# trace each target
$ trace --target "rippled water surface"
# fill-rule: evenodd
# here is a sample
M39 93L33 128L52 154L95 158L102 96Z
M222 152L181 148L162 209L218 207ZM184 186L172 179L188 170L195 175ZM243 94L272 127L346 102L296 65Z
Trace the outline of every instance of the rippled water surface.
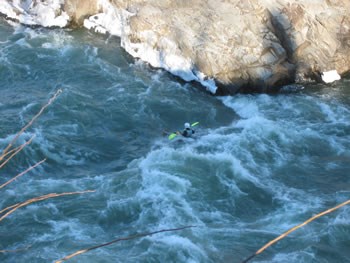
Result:
M42 159L48 158L43 165L0 190L0 209L43 194L90 190L96 192L47 200L19 209L0 223L0 250L21 250L16 252L0 253L0 262L52 262L78 250L136 234L192 225L196 227L180 231L161 233L104 247L73 258L70 262L241 262L270 240L311 217L350 198L350 81L346 79L329 86L311 85L300 91L268 95L238 95L231 97L214 97L199 87L184 83L163 71L155 69L130 57L120 46L118 38L97 35L84 30L66 30L30 29L0 21L0 147L4 148L18 131L31 119L59 88L64 92L21 137L18 143L22 143L35 134L35 141L1 170L1 184ZM349 224L350 208L344 207L296 231L255 258L253 262L350 262L350 228ZM194 138L169 141L165 135L180 128L187 122L199 121Z

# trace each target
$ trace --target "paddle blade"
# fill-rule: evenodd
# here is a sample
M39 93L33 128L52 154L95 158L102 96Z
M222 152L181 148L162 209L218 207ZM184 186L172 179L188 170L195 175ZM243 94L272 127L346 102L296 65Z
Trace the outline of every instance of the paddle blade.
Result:
M199 122L195 122L191 124L191 127L193 127L199 124Z
M168 138L170 140L174 139L177 135L176 133L173 133L169 135Z

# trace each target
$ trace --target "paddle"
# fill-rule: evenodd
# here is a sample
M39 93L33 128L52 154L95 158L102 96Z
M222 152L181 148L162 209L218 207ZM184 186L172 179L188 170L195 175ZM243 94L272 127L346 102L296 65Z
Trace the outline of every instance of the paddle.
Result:
M168 137L169 141L170 140L174 139L177 135L177 133L173 132L175 133L171 133Z
M174 139L177 135L182 134L178 131L176 132L174 132L169 135L168 138L170 140ZM199 122L195 122L191 124L191 127L193 127L199 124Z

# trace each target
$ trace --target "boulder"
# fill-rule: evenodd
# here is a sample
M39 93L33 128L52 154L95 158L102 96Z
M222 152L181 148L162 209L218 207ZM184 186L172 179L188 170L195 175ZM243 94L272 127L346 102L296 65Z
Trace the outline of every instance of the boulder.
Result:
M322 72L335 70L341 74L349 71L350 63L350 12L350 2L346 0L311 0L306 3L295 0L281 0L277 1L263 0L248 0L244 1L236 0L223 1L211 0L175 1L120 1L114 0L116 6L128 8L136 14L129 19L130 35L126 36L131 43L143 43L148 45L148 50L156 50L164 56L176 55L190 61L192 71L197 71L202 73L208 78L214 79L218 87L225 92L234 93L240 90L272 91L284 84L309 81L320 81ZM167 70L171 65L162 65ZM134 56L138 53L129 50Z
M67 12L70 17L71 25L72 26L81 26L86 18L95 14L99 13L99 6L97 1L95 0L66 0L64 3L63 9Z

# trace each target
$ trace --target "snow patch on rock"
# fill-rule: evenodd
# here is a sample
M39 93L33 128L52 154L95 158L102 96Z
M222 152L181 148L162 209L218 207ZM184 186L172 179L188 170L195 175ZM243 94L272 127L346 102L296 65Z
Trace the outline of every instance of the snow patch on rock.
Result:
M332 71L323 72L321 76L323 81L326 83L331 83L337 80L340 80L341 78L341 77L336 70L330 70Z
M118 9L114 6L107 0L99 0L98 4L103 11L104 12L89 17L89 18L84 20L84 27L88 29L94 30L96 32L104 34L108 32L113 35L117 36L122 37L125 26L130 16L134 15L133 14L124 10Z
M13 0L12 3L5 1L0 1L0 12L10 18L18 21L23 24L30 25L40 25L46 27L65 27L69 21L69 17L67 13L62 11L61 7L64 4L64 0L47 0L43 2L39 1L28 0L24 1L18 0Z
M145 30L141 34L142 38L148 40L145 42L135 43L129 38L132 34L129 24L129 18L135 14L117 8L108 1L106 0L100 0L99 4L103 12L89 17L90 18L84 20L84 27L99 33L106 34L107 32L120 37L122 47L130 54L134 57L139 58L154 67L158 68L162 68L186 81L196 81L200 83L212 93L216 92L217 88L213 79L209 79L202 73L196 70L191 60L191 59L182 56L177 50L177 46L175 42L164 37L159 38L154 32ZM155 48L155 46L162 47L160 48Z

